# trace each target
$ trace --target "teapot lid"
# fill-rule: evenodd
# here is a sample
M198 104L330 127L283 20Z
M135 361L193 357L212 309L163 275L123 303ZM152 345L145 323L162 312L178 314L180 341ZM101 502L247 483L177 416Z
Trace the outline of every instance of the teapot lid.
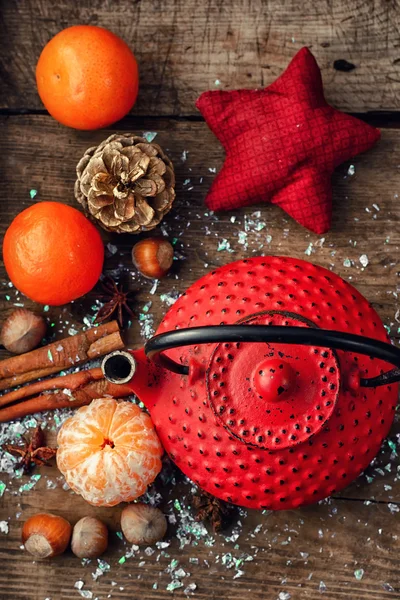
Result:
M359 388L360 376L377 376L387 369L387 363L370 357L328 348L276 343L242 343L238 342L200 345L169 350L167 355L177 362L191 365L189 376L162 375L154 404L149 408L158 433L166 450L182 471L200 486L221 499L252 508L288 509L319 500L340 490L358 476L375 456L392 423L397 400L397 384L376 388ZM374 309L358 291L332 272L304 261L282 257L258 257L229 264L210 273L189 288L168 311L157 333L203 325L251 324L296 326L306 328L321 328L354 333L382 341L389 340L383 325Z

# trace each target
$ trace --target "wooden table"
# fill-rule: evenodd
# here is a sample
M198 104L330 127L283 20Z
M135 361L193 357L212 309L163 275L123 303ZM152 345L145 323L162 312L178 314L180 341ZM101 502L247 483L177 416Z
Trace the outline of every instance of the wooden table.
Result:
M107 248L106 272L122 272L130 288L138 290L134 307L140 315L146 302L152 302L146 326L156 325L168 308L161 295L175 290L177 294L215 266L260 253L289 255L310 260L335 271L355 285L375 306L395 341L399 336L399 242L400 147L398 141L398 114L400 91L399 7L395 1L316 1L211 0L207 2L103 0L72 2L65 0L1 0L0 31L1 101L1 236L16 214L36 200L50 199L74 205L75 164L87 147L95 145L114 131L157 132L157 142L168 150L177 171L177 202L163 224L170 238L177 238L175 271L151 294L152 283L139 279L131 266L130 251L135 238L125 235L103 235ZM400 598L400 489L397 451L400 432L398 420L374 465L344 492L316 506L296 511L264 514L253 512L240 516L240 524L225 535L201 534L181 549L176 534L185 530L191 485L166 483L161 488L165 513L176 516L177 524L171 524L168 546L151 554L141 550L123 562L128 548L117 535L119 508L96 510L64 488L56 468L38 470L41 480L0 478L8 488L1 492L0 519L8 523L9 533L0 533L0 597L15 600L52 600L88 598L141 599L184 598L192 593L188 584L196 584L195 598L275 600L321 599L378 600ZM312 49L321 67L327 98L333 105L382 128L382 140L373 150L338 168L333 179L334 210L332 230L322 237L307 232L275 206L261 206L211 217L204 207L204 197L223 160L223 150L193 106L202 90L265 86L276 79L296 51L304 45ZM34 74L36 61L44 44L61 29L82 22L108 27L127 41L139 59L141 86L138 102L129 116L108 131L81 132L63 127L48 116L37 95ZM43 508L75 520L89 513L103 517L113 533L111 547L100 566L104 573L96 576L97 562L84 566L70 552L55 560L35 563L20 549L20 522ZM45 313L59 339L72 327L81 329L96 295L92 293L84 300ZM2 319L19 303L33 305L7 286L7 278L2 264L0 292ZM141 346L143 332L138 322L132 326L131 340ZM355 66L349 71L337 70L333 64L342 59ZM173 592L165 588L178 579L184 584ZM50 440L55 438L55 427L49 418ZM370 261L364 269L359 259L364 253ZM34 486L28 491L18 491L27 484ZM33 201L29 191L38 190Z

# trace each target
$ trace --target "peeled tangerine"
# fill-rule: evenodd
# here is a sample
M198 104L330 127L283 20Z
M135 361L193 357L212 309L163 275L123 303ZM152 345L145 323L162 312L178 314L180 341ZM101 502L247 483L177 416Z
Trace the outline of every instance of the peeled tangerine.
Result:
M141 496L154 480L161 469L162 447L149 416L132 403L125 401L119 402L111 398L94 399L89 406L82 407L70 418L63 423L58 435L57 464L71 489L82 495L85 500L94 506L113 506L121 502L129 502Z

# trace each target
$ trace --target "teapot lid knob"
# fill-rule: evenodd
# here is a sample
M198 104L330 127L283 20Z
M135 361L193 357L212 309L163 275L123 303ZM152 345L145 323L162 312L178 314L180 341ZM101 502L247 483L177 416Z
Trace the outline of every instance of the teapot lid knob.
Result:
M254 379L254 385L260 397L267 402L278 402L284 399L294 390L295 384L296 374L293 368L288 361L283 360L279 358L266 358L258 366L255 372Z

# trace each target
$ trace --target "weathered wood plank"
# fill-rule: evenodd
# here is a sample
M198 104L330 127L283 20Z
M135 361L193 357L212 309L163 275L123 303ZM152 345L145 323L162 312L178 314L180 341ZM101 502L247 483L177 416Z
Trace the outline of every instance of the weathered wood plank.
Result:
M168 307L159 296L173 289L181 293L192 283L213 268L230 261L261 253L290 255L313 261L335 271L353 283L374 305L395 339L399 336L397 291L399 283L397 261L400 239L397 192L400 178L397 167L400 162L400 151L397 145L397 131L384 130L382 140L375 150L355 159L355 177L347 176L348 165L343 165L335 175L333 183L335 208L332 231L322 237L311 234L291 220L277 207L263 206L210 217L203 203L206 192L213 178L223 161L223 151L204 123L127 119L122 125L122 129L141 132L145 130L158 131L157 141L168 150L175 164L177 175L177 200L173 211L166 218L163 227L171 238L177 238L176 250L180 259L175 262L173 273L161 281L155 294L150 294L151 282L138 278L131 264L130 250L137 237L104 234L104 238L114 253L107 251L106 270L123 272L127 287L138 290L135 306L138 314L147 302L152 301L150 313L156 327ZM76 205L72 196L76 163L87 146L101 141L109 132L84 133L72 132L44 116L3 118L4 134L1 141L2 171L2 217L0 231L1 236L14 215L31 203L29 189L37 189L39 200L51 199ZM367 473L374 478L370 484L364 476L342 493L344 497L394 502L400 500L400 486L394 465L391 471L384 469L390 462L391 451L387 446L378 461ZM89 313L97 294L93 293L61 310L52 307L45 315L53 324L56 337L64 337L71 325L83 326L83 317ZM19 301L37 309L35 305L4 285L0 288L0 317L4 318ZM130 332L131 345L140 346L143 342L139 323L135 321ZM366 254L370 262L364 270L359 261L361 254ZM217 249L222 244L226 249L229 242L232 252ZM353 260L352 267L344 267L345 260ZM7 281L4 268L0 266L0 275ZM393 441L399 429L398 423L392 434ZM239 243L239 231L242 236L244 243ZM21 140L29 140L29 144L21 144ZM185 151L187 158L182 160Z
M395 338L398 334L397 294L399 285L398 258L400 240L398 196L400 185L398 133L394 130L383 130L382 139L375 149L354 159L355 176L347 175L349 164L342 165L333 177L334 209L332 230L323 236L317 236L304 229L277 207L266 205L210 216L204 205L206 192L223 162L223 149L204 123L161 120L126 119L121 125L121 131L158 131L157 140L169 153L175 165L177 176L177 199L173 209L164 222L165 232L178 239L176 247L181 260L176 261L173 273L162 281L153 299L156 322L160 319L162 307L158 305L158 293L167 292L173 285L180 292L214 267L234 260L261 253L290 255L309 260L333 270L356 286L373 304ZM3 134L0 141L2 213L0 235L4 235L6 228L16 214L36 200L55 200L76 205L73 195L76 163L87 147L97 143L109 135L109 131L87 133L68 130L46 116L2 118ZM114 269L119 265L131 268L130 251L138 237L103 234L105 241L119 244L115 255L107 252L106 269ZM139 301L147 299L152 284L147 281L133 282L129 285L142 287ZM83 313L78 302L66 309L79 319ZM232 252L221 250L221 243L225 238L230 244ZM370 263L364 270L359 259L365 253ZM4 287L1 292L3 312L8 307ZM32 187L38 191L36 199L31 201L29 191ZM350 267L344 266L346 259L352 261Z
M197 115L194 103L200 93L211 88L230 89L238 87L254 87L267 85L281 73L297 50L305 45L313 50L322 69L327 99L337 107L350 112L362 112L374 110L398 110L400 103L400 70L398 37L400 14L397 0L369 0L363 3L353 0L347 2L279 0L239 0L233 3L221 0L202 2L144 0L135 3L128 0L83 1L72 4L66 0L50 3L39 0L20 0L14 3L3 0L1 4L0 47L1 107L12 109L42 109L36 90L34 74L36 62L42 48L52 36L67 26L84 23L108 27L125 39L137 55L141 74L141 91L134 113L149 115ZM347 72L335 69L334 62L343 59L356 67Z
M106 598L109 593L116 599L144 598L154 600L169 597L166 588L172 577L165 571L174 559L190 577L181 577L185 585L197 583L196 598L207 600L212 599L241 600L245 595L258 600L277 599L280 592L291 595L278 597L296 600L320 600L322 591L331 600L350 598L354 600L381 600L400 597L400 563L398 557L398 517L392 514L386 505L334 500L296 511L263 514L253 511L243 518L239 538L229 542L221 535L200 538L197 545L188 545L181 549L175 535L182 522L182 516L173 506L173 500L178 498L182 507L187 505L188 486L182 484L164 493L163 511L177 518L177 525L171 527L167 538L172 544L162 552L158 550L151 556L146 555L143 549L122 565L117 563L128 548L115 534L119 529L119 509L93 509L80 498L59 488L46 491L46 483L43 479L34 489L20 497L5 495L0 503L0 518L9 520L10 531L8 535L0 534L0 558L2 562L0 589L4 598L19 600L52 598L74 600L79 597L74 585L76 581L85 581L84 589L93 591L93 597ZM20 551L20 532L23 520L43 509L44 498L46 509L76 522L82 515L95 515L105 520L111 531L111 546L104 558L112 568L93 583L92 576L98 566L95 561L85 567L69 553L53 560L33 564L28 555ZM243 558L240 566L229 568L229 552L236 559ZM175 591L174 598L185 598L184 587ZM50 469L49 478L54 481L54 471ZM239 569L244 573L233 580ZM243 560L247 556L253 557L250 561ZM199 564L191 562L197 557Z
M0 596L15 600L74 599L79 597L73 583L81 579L94 597L105 598L110 594L120 600L141 597L152 600L166 597L170 575L164 571L174 558L190 575L183 583L197 583L196 597L238 600L250 594L255 600L274 599L282 592L297 600L318 600L325 585L328 599L380 600L400 596L400 574L397 556L398 514L392 514L400 500L400 487L396 470L396 458L386 445L376 463L367 470L368 478L362 476L336 499L298 511L265 515L253 512L243 520L239 549L219 535L211 548L201 539L198 546L179 549L173 526L170 533L171 545L165 550L170 557L140 553L122 565L117 562L127 549L114 534L106 559L112 569L93 583L94 564L84 567L71 555L35 566L19 549L20 522L39 510L54 511L75 521L87 513L103 517L113 532L118 530L119 509L92 509L80 498L63 490L58 480L56 489L47 489L45 475L56 482L57 470L42 471L42 479L32 491L12 495L22 482L13 482L0 501L0 520L10 520L10 534L0 534L0 556L3 566L0 575ZM400 151L395 130L384 130L381 142L374 150L354 160L356 176L347 176L348 165L341 166L334 177L334 215L332 231L322 237L310 234L283 214L278 207L263 206L212 217L202 204L207 190L223 160L222 148L203 122L130 118L121 123L121 130L158 131L157 141L169 151L177 171L177 202L163 226L171 238L177 238L176 248L178 256L173 273L161 282L155 294L149 294L152 284L137 277L130 264L130 250L137 237L104 234L105 243L110 243L106 264L107 271L125 272L128 287L138 289L137 313L148 300L153 302L150 312L156 325L167 308L159 296L175 288L179 293L213 267L258 253L294 255L331 268L351 282L372 301L395 338L397 334L398 253L400 242L398 203ZM29 190L38 190L37 200L51 199L73 204L74 165L87 147L105 138L110 132L81 133L65 129L46 116L6 117L0 121L2 132L0 142L1 212L0 237L14 216L31 202ZM96 296L95 292L63 309L50 308L47 314L57 337L64 336L70 325L80 327ZM4 285L0 288L0 322L17 301L35 306ZM164 511L172 512L172 501L189 493L187 484L171 488L163 487ZM243 576L234 580L235 568L227 569L225 554L231 552L237 559L245 552L255 559L242 565ZM130 340L136 345L144 343L138 322L133 323ZM363 270L358 258L367 253L370 264ZM227 239L233 252L217 249ZM361 568L365 572L360 582L353 573ZM174 592L176 598L184 598L183 587ZM391 440L400 431L398 422L393 429ZM4 267L0 264L0 277L6 282ZM189 562L191 557L199 557L199 565ZM346 259L354 261L351 267L343 266ZM255 526L262 524L261 531L254 533Z

